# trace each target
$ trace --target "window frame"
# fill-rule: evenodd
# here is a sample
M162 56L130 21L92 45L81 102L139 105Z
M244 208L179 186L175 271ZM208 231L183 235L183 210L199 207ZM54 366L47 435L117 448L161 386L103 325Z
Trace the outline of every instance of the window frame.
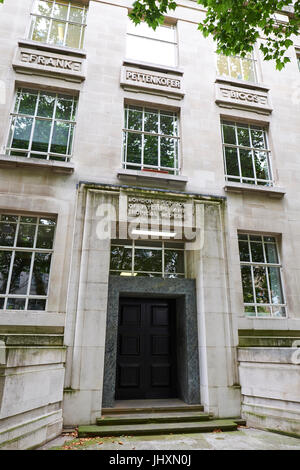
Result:
M178 279L186 278L187 274L186 251L184 243L178 243L183 246L181 248L177 247L171 248L172 242L168 241L153 241L147 244L147 240L145 240L145 244L142 244L143 240L133 240L125 240L123 244L121 240L111 240L110 257L110 267L109 271L111 275L121 275L122 272L129 273L125 276L133 277L137 276L146 277L156 277L165 279L169 279L174 278ZM156 271L138 271L134 269L135 265L135 251L139 249L150 250L156 250L162 252L162 269L160 272ZM122 269L120 270L115 270L111 269L111 260L112 248L120 246L131 250L131 270ZM184 273L174 273L173 272L174 276L170 273L165 272L165 252L169 250L172 251L178 251L183 252ZM157 246L160 242L161 246ZM169 246L165 246L167 243ZM138 242L138 245L135 243Z
M178 39L177 24L175 23L166 22L158 26L155 33L159 33L159 27L165 27L170 28L174 30L174 41L167 40L156 37L147 36L140 34L135 34L129 30L129 25L131 20L128 18L127 28L126 33L126 59L133 61L142 62L148 63L156 66L173 67L178 67L179 63L178 46ZM127 48L127 38L128 36L136 38L139 38L151 41L161 42L166 44L170 44L174 46L174 62L172 65L161 62L153 62L146 59L146 60L137 59L136 57L132 57L128 55Z
M178 111L171 110L167 110L161 107L154 107L150 104L149 106L126 103L124 105L124 115L122 131L122 149L121 154L122 168L132 170L143 171L147 171L147 170L164 174L168 175L180 175L181 171L181 150L180 145L181 141L180 132L180 116ZM171 135L144 131L145 117L145 110L158 112L158 130L160 130L160 117L164 112L173 114L173 119L176 118L177 135ZM158 161L158 165L152 165L144 164L144 138L146 136L158 137L158 153L157 157ZM127 162L128 137L129 133L141 135L141 163ZM172 167L165 167L161 165L161 158L160 139L165 138L174 139L177 143L177 145L174 144L174 161ZM128 129L128 112L130 109L139 111L142 110L142 130ZM126 110L127 112L127 123L126 120Z
M271 235L251 232L239 231L238 234L238 245L240 269L242 293L244 309L244 314L247 318L264 319L288 319L286 298L283 279L283 270L280 253L278 237ZM265 268L268 293L268 300L272 299L270 279L270 276L268 268L275 268L278 270L280 278L280 286L283 303L261 303L257 302L257 297L255 287L255 280L253 270L256 266ZM244 296L242 276L242 266L250 266L251 276L251 284L253 299L255 302L250 303L244 301ZM261 237L261 242L265 262L257 262L252 259L251 241L250 240L252 236L257 237ZM249 261L242 261L240 255L239 242L244 240L240 240L239 236L247 236L248 251L250 259ZM267 258L265 245L266 243L273 244L275 247L278 263L267 262ZM258 314L258 307L267 307L271 310L269 315ZM274 315L272 310L276 308L284 309L284 315ZM248 312L245 312L247 307L252 308L256 315L252 315ZM273 238L275 242L266 242L264 238Z
M55 249L55 243L57 227L57 215L47 215L23 213L19 214L10 212L0 211L0 215L18 217L14 238L14 242L12 246L4 246L0 245L0 252L11 252L10 266L8 274L5 294L0 294L0 299L4 298L4 303L3 308L0 308L0 312L6 313L14 311L22 313L27 312L47 312L53 262L53 256ZM30 268L28 275L28 281L26 294L10 294L11 281L15 257L15 252L31 253ZM47 295L40 295L30 294L31 283L32 281L33 271L36 253L51 254L51 258L49 268L49 274L47 288ZM36 218L34 238L32 247L17 247L17 241L21 223L26 225L26 222L21 222L21 217L31 217ZM49 218L55 220L54 230L52 242L52 248L37 248L36 246L38 234L38 229L40 225L40 219L44 219ZM25 299L25 304L24 309L7 309L7 303L9 298L18 299ZM45 300L45 306L44 310L30 309L27 308L30 300ZM34 225L34 223L27 223L27 225Z
M10 113L10 118L6 141L5 153L10 157L17 157L26 159L33 158L44 161L58 161L62 163L66 163L71 161L73 157L74 143L77 123L76 119L78 110L78 96L65 92L61 93L55 91L31 88L25 88L21 87L16 89L13 102L12 110ZM15 128L14 120L17 120L18 117L32 119L32 124L30 132L30 137L28 141L28 149L23 149L15 148L11 146L13 141ZM67 148L71 148L71 153L67 154L63 154L51 152L52 139L56 122L62 122L69 125ZM31 150L36 123L36 119L51 122L51 127L48 144L48 151L44 152L36 150ZM18 93L22 93L25 89L27 93L33 93L37 94L37 98L35 106L35 110L33 115L23 113L19 113L21 99L17 105ZM60 119L55 117L56 113L57 103L59 96L71 97L72 103L71 117L74 116L74 120L68 120ZM55 102L52 117L40 116L37 114L40 96L42 94L49 94L55 95ZM21 155L12 155L11 152L14 152L22 154L27 153L27 156ZM33 157L32 155L40 155L44 154L46 158ZM74 106L76 107L75 112L74 111ZM72 128L74 132L70 132ZM52 156L55 158L50 158Z
M250 184L254 187L274 187L274 181L271 155L272 153L269 142L269 138L267 126L259 125L249 122L243 122L235 120L231 120L226 118L221 118L221 132L222 146L225 180L229 182L233 182L243 184ZM237 128L241 126L242 127L248 126L250 140L250 144L252 144L251 127L257 130L263 131L266 147L267 148L261 149L253 147L253 144L249 147L238 144L238 139ZM268 166L269 179L265 179L257 178L257 176L254 159L254 151L260 152L259 151L266 153L266 159ZM226 154L225 149L228 147L237 149L237 155L239 172L239 176L231 175L227 173L227 169ZM245 176L242 175L242 170L240 154L240 149L244 150L251 151L251 159L254 178ZM223 125L229 125L235 128L235 134L236 144L225 143Z
M85 34L87 24L86 17L87 19L88 6L82 5L81 7L71 0L69 0L68 4L68 8L67 19L63 19L57 18L53 16L54 4L60 4L60 0L44 0L52 4L51 15L49 16L36 13L35 12L36 7L40 0L34 0L33 8L30 14L31 19L29 27L28 36L27 34L28 39L36 42L40 44L47 44L54 47L66 47L72 49L76 49L81 50L83 49ZM52 26L53 21L57 21L66 25L65 29L64 36L63 44L58 44L49 42ZM34 31L37 18L43 18L49 22L46 41L39 41L32 38ZM68 32L69 25L75 25L80 27L79 47L75 48L71 46L66 45L66 40ZM69 20L70 16L70 12L72 4L76 7L83 10L83 15L85 20L80 23L75 21Z

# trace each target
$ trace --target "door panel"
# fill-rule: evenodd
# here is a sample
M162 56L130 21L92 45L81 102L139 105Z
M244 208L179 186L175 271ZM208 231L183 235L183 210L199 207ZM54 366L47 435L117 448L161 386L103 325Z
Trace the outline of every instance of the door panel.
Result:
M174 301L155 299L120 299L119 321L116 390L116 399L170 398L176 396L176 369L175 316Z

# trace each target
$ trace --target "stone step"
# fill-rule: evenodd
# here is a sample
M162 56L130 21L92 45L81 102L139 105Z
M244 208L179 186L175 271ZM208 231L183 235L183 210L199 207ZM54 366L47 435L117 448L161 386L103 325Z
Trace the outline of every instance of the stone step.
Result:
M102 411L102 415L122 414L145 413L177 412L194 411L203 412L205 408L201 405L190 405L184 404L182 405L159 406L143 407L125 407L103 408Z
M115 425L135 424L152 423L162 423L183 422L206 421L210 419L210 415L204 412L192 411L176 412L174 411L170 413L163 412L165 413L142 413L140 414L136 413L132 413L117 415L116 414L110 415L106 415L96 420L98 426Z
M237 431L237 424L232 420L223 420L219 419L217 420L213 420L196 422L154 423L123 425L103 425L99 426L95 425L79 426L78 431L78 438L91 437L105 437L112 436L116 437L125 436L150 435L173 434L202 433L200 432L212 432L217 430L224 431Z

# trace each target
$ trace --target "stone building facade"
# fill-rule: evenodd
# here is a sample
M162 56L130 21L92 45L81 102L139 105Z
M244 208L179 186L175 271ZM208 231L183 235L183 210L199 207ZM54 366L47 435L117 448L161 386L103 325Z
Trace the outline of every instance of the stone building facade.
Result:
M142 26L134 28L127 18L131 0L93 0L61 1L5 0L0 9L0 114L0 447L8 449L31 448L59 434L63 427L95 423L103 407L113 407L116 399L179 398L186 403L199 404L217 417L245 417L250 425L300 434L300 360L297 348L300 344L300 221L300 164L297 159L300 145L300 38L289 52L291 62L279 73L273 63L263 62L258 44L252 56L243 59L216 56L213 40L203 38L196 28L204 13L193 0L179 0L177 9L155 33ZM288 21L288 11L281 21Z

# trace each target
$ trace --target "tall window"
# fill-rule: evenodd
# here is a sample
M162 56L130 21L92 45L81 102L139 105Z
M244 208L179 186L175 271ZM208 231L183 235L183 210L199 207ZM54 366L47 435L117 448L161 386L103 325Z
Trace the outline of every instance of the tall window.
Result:
M246 316L269 317L286 317L285 305L282 287L281 274L281 267L275 238L268 236L260 236L245 234L238 234L243 291L245 310Z
M54 218L50 217L38 217L11 215L2 214L0 217L0 309L17 310L45 310L48 292L48 288L50 268L53 249L53 244L56 222Z
M141 23L135 26L131 20L128 20L127 39L127 51L126 55L128 59L154 63L169 66L177 66L177 48L176 27L173 25L162 25L157 27L155 31L145 23Z
M86 18L87 8L81 4L72 1L64 0L36 0L33 11L30 32L30 39L44 43L75 48L82 48L83 44L86 22Z
M69 95L62 95L53 93L23 89L19 89L16 96L14 111L12 114L10 132L7 147L7 155L35 158L66 161L71 157L74 130L77 99Z
M222 132L225 172L227 181L272 186L272 180L270 164L270 151L268 147L268 142L266 132L264 128L257 126L240 123L222 121Z
M245 58L237 56L227 56L220 54L217 57L217 71L218 75L230 78L248 81L253 82L257 82L256 64L252 54L248 53Z
M179 145L178 126L178 121L176 113L167 111L133 106L126 106L125 111L125 120L123 132L124 137L123 154L123 164L126 169L140 169L150 171L160 171L165 173L178 174L179 167L178 150Z
M110 272L115 275L130 276L164 277L172 278L185 277L184 245L179 243L156 242L136 241L117 241L112 243L111 250L111 257Z

